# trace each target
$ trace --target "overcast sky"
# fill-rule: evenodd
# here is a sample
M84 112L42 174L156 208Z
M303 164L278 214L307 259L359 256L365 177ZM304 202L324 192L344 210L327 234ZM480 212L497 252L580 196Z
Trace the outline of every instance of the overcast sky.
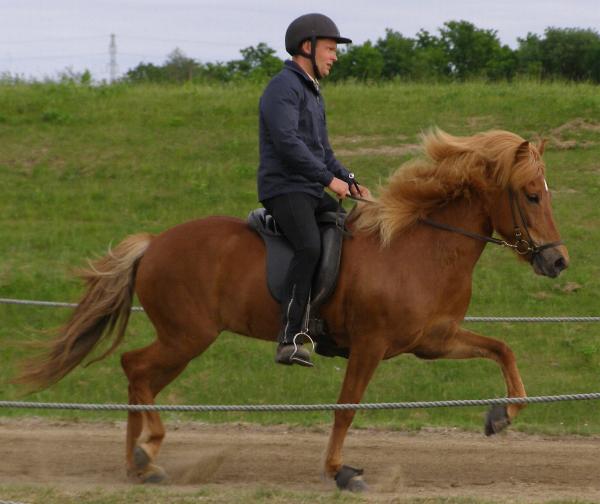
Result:
M218 0L0 0L0 72L41 78L45 76L54 77L67 67L78 73L88 68L96 80L108 79L110 33L116 34L118 70L122 73L142 62L162 64L173 49L178 47L189 57L204 62L237 60L241 48L265 42L284 57L284 33L290 21L299 15L311 12L322 12L335 20L342 34L360 44L368 40L375 41L384 35L387 27L412 37L422 28L434 33L448 20L468 20L479 28L494 29L503 43L516 47L518 37L524 37L529 32L542 35L546 27L571 27L600 29L600 0L295 0Z

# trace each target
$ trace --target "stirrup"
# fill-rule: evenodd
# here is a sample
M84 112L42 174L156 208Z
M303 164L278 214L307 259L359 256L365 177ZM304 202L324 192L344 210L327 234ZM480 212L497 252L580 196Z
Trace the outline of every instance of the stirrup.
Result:
M315 343L308 333L305 331L300 331L294 335L293 340L294 350L289 359L291 362L299 364L303 366L310 367L314 366L310 358L310 352L309 352L301 346L299 346L297 341L298 337L305 338L309 340L312 345L313 353L315 350ZM305 341L301 341L300 344L301 345Z
M310 358L310 352L299 345L298 337L306 337L312 343L314 352L315 344L311 337L305 332L302 331L295 334L291 343L285 342L279 343L275 358L275 362L286 365L298 364L307 367L313 367L314 365Z
M308 339L312 345L312 350L314 353L316 346L314 340L313 340L306 330L302 330L301 331L295 334L292 342L294 346L294 354L292 354L292 358L294 355L298 350L298 346L296 341L299 336L301 336ZM302 341L301 344L305 342L306 341Z

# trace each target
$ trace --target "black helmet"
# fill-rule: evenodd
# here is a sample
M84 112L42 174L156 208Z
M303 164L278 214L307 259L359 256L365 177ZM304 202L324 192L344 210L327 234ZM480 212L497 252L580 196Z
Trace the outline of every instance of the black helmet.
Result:
M328 17L322 14L314 13L310 13L299 17L292 22L287 29L285 37L285 43L287 52L293 56L300 53L300 45L306 40L315 40L319 38L323 38L332 39L339 43L352 43L350 38L341 37L339 30L334 22Z

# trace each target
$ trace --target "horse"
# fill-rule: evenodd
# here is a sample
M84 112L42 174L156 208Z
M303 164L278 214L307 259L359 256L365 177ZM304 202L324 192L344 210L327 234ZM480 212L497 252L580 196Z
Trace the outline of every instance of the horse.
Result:
M320 311L336 344L350 350L338 403L358 404L379 362L409 352L423 359L455 359L486 358L497 362L503 374L508 398L527 396L512 350L504 343L460 327L470 303L473 270L488 241L510 247L518 258L530 264L536 274L555 277L568 266L569 258L554 221L543 159L544 143L534 144L509 131L493 130L459 138L436 128L422 135L423 155L402 165L379 190L379 197L358 204L346 221L351 236L345 239L337 288ZM16 381L35 389L47 388L75 368L103 338L111 346L97 361L112 353L123 340L135 293L156 330L156 338L149 346L124 353L120 361L127 378L130 405L152 405L157 395L185 369L187 364L209 347L223 330L267 341L275 341L280 325L280 307L269 293L266 282L265 245L259 236L240 218L212 216L177 225L157 235L142 233L128 236L105 256L92 262L81 275L88 286L70 318L49 343L47 351L24 364ZM128 475L140 482L160 482L167 474L155 463L166 432L158 412L128 412L126 440L126 464ZM359 470L343 464L342 446L356 411L336 410L325 457L324 474L345 489L360 491L366 487ZM524 404L492 407L485 421L486 435L497 433L514 421Z

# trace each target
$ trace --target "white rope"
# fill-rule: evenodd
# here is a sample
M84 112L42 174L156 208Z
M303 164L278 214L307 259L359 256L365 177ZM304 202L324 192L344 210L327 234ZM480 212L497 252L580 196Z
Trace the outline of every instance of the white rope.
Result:
M58 302L46 301L28 300L5 298L0 298L0 304L25 305L37 306L48 307L56 307L75 308L79 305L75 303ZM138 306L132 307L132 311L144 311L142 307Z
M116 404L64 403L47 403L12 401L0 401L0 408L77 410L86 411L131 411L136 412L145 411L168 412L202 412L217 411L221 412L238 411L253 412L276 411L314 411L337 410L372 410L395 409L415 409L445 407L463 407L539 403L547 403L565 401L592 400L600 400L600 392L591 393L543 396L499 398L466 400L461 400L379 403L347 404L319 404L297 405L289 404L267 405L140 405Z
M504 317L482 316L468 316L463 319L467 322L520 322L543 323L583 322L600 322L600 316L575 316L537 317ZM74 308L79 306L75 303L55 302L4 298L0 298L0 304L27 305L49 307L59 307ZM144 311L142 307L138 306L134 306L131 311Z
M538 323L577 322L600 322L600 316L567 316L545 317L504 317L482 316L469 316L464 318L465 321L470 322L521 322Z

